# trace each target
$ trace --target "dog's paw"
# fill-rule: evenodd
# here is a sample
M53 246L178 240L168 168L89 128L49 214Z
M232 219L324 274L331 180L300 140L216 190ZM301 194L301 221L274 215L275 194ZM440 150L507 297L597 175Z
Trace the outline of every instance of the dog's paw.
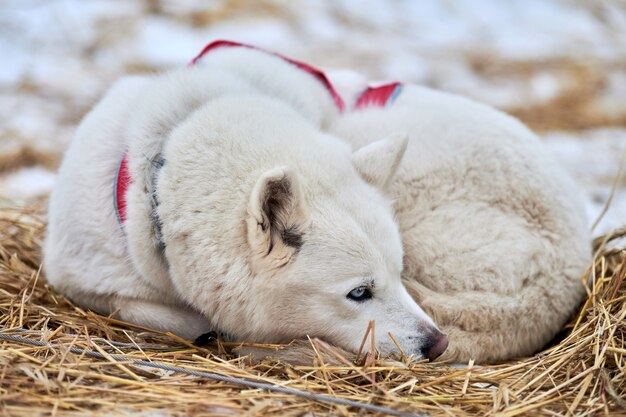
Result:
M200 347L208 345L213 343L217 341L218 337L217 333L213 331L210 331L199 336L194 340L193 344Z

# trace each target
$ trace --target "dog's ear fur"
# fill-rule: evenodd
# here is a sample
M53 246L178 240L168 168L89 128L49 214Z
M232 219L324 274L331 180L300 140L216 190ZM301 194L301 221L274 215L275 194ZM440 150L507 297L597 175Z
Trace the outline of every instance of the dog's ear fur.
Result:
M248 211L248 241L252 250L255 265L263 270L274 270L287 264L294 255L299 251L304 239L303 230L308 218L301 186L298 181L297 175L286 167L277 167L262 174L257 181L252 191Z
M371 143L355 151L352 156L352 160L355 167L364 180L383 191L387 188L396 172L402 158L406 150L408 139L407 134L395 134L388 138Z

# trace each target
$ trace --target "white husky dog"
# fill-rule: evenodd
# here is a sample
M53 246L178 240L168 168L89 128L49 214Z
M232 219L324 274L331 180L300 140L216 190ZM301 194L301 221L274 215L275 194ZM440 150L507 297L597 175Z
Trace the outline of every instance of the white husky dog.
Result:
M285 342L311 335L355 352L370 320L376 320L377 348L384 354L396 349L390 332L407 353L434 359L446 351L445 359L493 361L534 352L550 340L568 318L584 293L580 279L590 258L590 241L583 208L572 183L535 136L520 123L488 107L455 96L413 86L393 85L393 93L384 94L384 108L375 105L379 91L355 106L356 94L346 105L323 74L303 64L250 48L219 41L206 49L193 66L153 77L126 78L117 83L82 123L66 155L51 200L44 262L49 282L81 306L134 323L168 331L192 339L209 331L219 331L238 341Z

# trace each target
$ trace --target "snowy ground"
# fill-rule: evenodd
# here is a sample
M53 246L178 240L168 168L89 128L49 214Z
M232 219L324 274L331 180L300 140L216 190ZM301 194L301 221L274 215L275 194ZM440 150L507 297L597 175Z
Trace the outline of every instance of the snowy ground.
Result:
M54 181L54 171L78 121L114 79L123 74L154 71L183 65L209 41L222 38L252 43L326 68L354 68L373 80L391 79L419 83L470 96L519 116L544 137L549 148L574 175L587 197L591 223L602 209L610 193L626 143L626 3L619 1L472 0L322 1L176 1L147 0L131 2L115 0L4 0L0 5L0 171L0 201L28 201L48 193ZM626 224L626 180L620 180L613 205L595 234Z

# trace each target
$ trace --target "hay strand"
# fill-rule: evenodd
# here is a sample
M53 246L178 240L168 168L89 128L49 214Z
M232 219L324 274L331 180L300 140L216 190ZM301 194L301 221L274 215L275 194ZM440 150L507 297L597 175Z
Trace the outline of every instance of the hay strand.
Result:
M64 415L69 416L160 413L167 415L241 415L256 416L349 415L359 412L374 415L473 415L506 416L531 415L625 415L626 377L626 253L614 243L626 237L626 229L618 230L596 241L597 250L587 297L577 314L562 332L561 341L532 357L484 367L471 363L462 368L440 363L415 362L403 357L401 362L369 355L362 366L351 362L325 343L315 340L310 341L318 354L309 366L293 366L273 359L254 364L229 352L233 345L220 342L201 349L173 336L131 325L77 308L47 285L41 270L41 242L44 224L39 210L0 208L0 359L0 411L7 416ZM370 325L362 343L374 340L374 328ZM324 363L324 357L336 358L334 364Z

